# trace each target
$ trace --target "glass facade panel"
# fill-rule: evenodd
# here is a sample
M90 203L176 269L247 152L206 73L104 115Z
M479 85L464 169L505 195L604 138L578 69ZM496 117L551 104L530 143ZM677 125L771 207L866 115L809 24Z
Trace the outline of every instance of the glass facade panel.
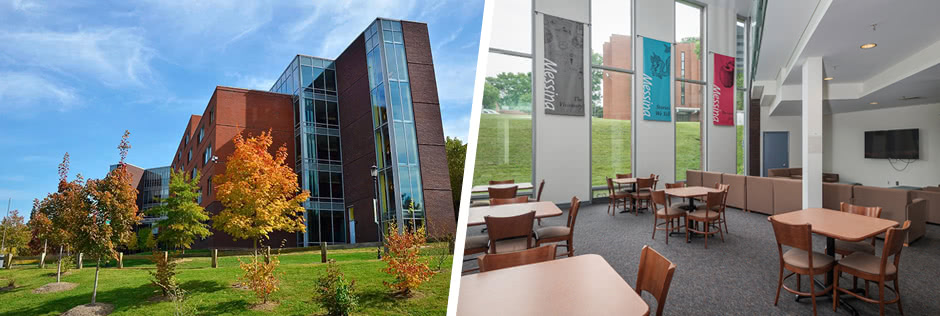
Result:
M480 117L477 151L473 185L484 184L491 180L506 180L513 179L518 182L532 182L532 125L531 116L532 106L531 59L495 53L489 53L484 89L483 112Z
M702 148L702 117L701 108L676 107L675 115L676 123L675 131L676 169L676 181L684 181L686 178L686 170L702 170L701 160ZM701 85L676 81L676 89L683 84L688 85L688 96L689 100L702 100L704 96L702 95L703 87Z
M492 31L490 43L490 47L524 53L531 53L532 49L532 1L494 1L494 7L492 13Z
M675 5L675 21L682 21L675 24L675 51L677 56L684 52L687 57L684 62L685 72L686 73L682 74L683 65L678 58L673 58L677 64L675 68L676 78L683 78L695 80L703 80L702 55L701 47L702 29L702 18L704 9L693 4L677 1Z
M631 28L631 1L609 0L595 0L591 2L592 35L592 65L606 67L607 69L596 67L591 69L591 106L592 112L591 130L592 186L606 186L606 178L632 172L631 153L632 81L634 76L626 72L609 70L610 68L632 70L633 39ZM607 195L607 190L598 190L603 196Z
M675 128L675 151L676 181L684 181L686 177L686 171L691 169L702 170L701 158L702 154L702 123L704 116L702 112L704 102L705 85L675 80L675 115L676 119ZM675 54L684 58L674 58L675 62L674 68L676 73L675 77L696 80L703 80L702 44L701 40L704 33L701 21L705 9L694 4L676 1L675 6L675 20L682 23L676 23L675 34Z

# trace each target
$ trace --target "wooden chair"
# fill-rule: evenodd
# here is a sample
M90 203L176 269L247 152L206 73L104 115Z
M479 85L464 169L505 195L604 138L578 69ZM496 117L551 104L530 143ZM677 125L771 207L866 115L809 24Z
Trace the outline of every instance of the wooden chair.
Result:
M684 182L679 182L677 183L666 183L665 186L666 189L678 188L682 188L686 187L686 183ZM673 197L668 197L667 195L667 198L670 202L671 204L672 198Z
M780 266L778 278L778 283L774 305L778 304L781 287L793 294L811 297L813 308L813 315L816 315L816 287L813 283L813 277L833 270L836 264L835 258L812 250L812 233L811 224L793 225L776 221L774 217L770 217L778 247L779 262ZM810 277L810 292L799 292L801 275L806 275ZM797 290L791 289L783 284L783 280L797 274ZM832 290L832 284L818 293L823 294ZM784 252L781 247L785 245L793 248ZM784 269L793 272L784 277Z
M851 254L855 252L863 252L871 255L875 255L875 238L871 237L870 242L863 241L855 242L850 242L839 240L835 240L835 253L843 256L843 257ZM877 218L880 218L882 207L871 207L859 206L841 202L840 205L840 210L844 212Z
M686 215L686 235L687 243L689 240L689 233L691 232L703 234L705 239L705 247L707 250L707 244L708 236L718 233L721 237L721 238L724 243L723 232L719 225L717 231L711 231L710 227L716 224L720 218L720 211L714 211L716 204L719 209L723 207L722 203L724 198L725 192L708 192L705 208L698 208ZM702 223L704 227L703 230L698 230L693 227L692 222L698 222Z
M488 232L489 242L488 253L492 254L519 251L531 248L534 244L533 233L532 228L534 223L535 211L531 211L517 216L503 217L498 217L488 216L484 217Z
M510 204L525 203L529 202L529 197L525 196L517 196L519 197L505 198L490 198L489 201L491 206Z
M572 197L571 204L568 215L566 226L550 226L537 229L535 233L537 238L536 246L540 246L545 243L565 242L565 244L560 246L567 248L567 256L571 257L574 255L573 240L574 229L580 205L580 200L576 197Z
M635 216L639 215L638 214L638 210L640 206L642 201L646 201L647 205L646 207L649 208L651 199L651 194L653 186L655 182L655 178L637 178L636 187L636 191L630 194L632 202L634 208Z
M608 177L606 178L607 182L609 196L608 203L608 213L613 217L616 213L617 202L622 201L623 208L626 209L627 201L630 196L630 194L626 192L617 190L614 185L612 179Z
M513 184L515 183L514 180L491 180L490 182L489 180L489 185L506 184Z
M836 309L838 305L838 296L840 292L852 295L859 299L871 303L879 304L880 315L885 315L885 304L897 303L899 313L903 315L903 311L898 288L898 275L900 255L903 248L903 244L910 226L910 221L905 221L901 228L891 228L887 231L883 248L880 258L873 255L861 252L856 252L849 255L840 260L834 269L833 308ZM879 294L877 300L859 295L852 291L838 287L838 280L842 272L878 283ZM885 300L885 288L895 293L895 298L889 301ZM893 281L893 288L885 285L889 281ZM893 262L888 261L893 256Z
M541 200L542 191L543 191L545 183L545 179L541 180L538 188L536 198L534 199L530 197L528 197L528 202L540 202ZM540 227L541 225L541 219L537 219L537 222Z
M663 315L664 306L676 267L676 265L671 262L656 251L648 246L644 246L642 249L635 290L638 295L642 295L642 291L648 292L656 299L658 304L656 312L657 316Z
M718 183L715 188L720 190L724 193L721 202L721 206L718 211L720 212L720 217L718 222L719 228L724 225L726 233L730 233L727 226L726 215L727 203L728 193L730 189L730 184L726 184Z
M489 187L488 190L489 198L494 199L492 198L500 199L513 198L517 196L518 186L510 186L512 187L499 188L493 187Z
M651 191L655 191L657 187L659 179L659 176L651 173L650 176L651 179L653 179L653 182L651 187Z
M551 244L539 247L516 252L500 254L488 254L477 258L479 268L480 272L485 272L518 266L555 260L556 244Z
M487 235L476 235L474 236L467 236L465 240L464 261L465 263L474 259L475 258L468 258L468 256L481 253L487 253L489 240ZM461 272L463 273L472 272L478 269L468 269Z
M652 239L655 239L655 234L657 230L662 230L666 231L666 243L668 246L668 240L670 233L685 226L675 225L678 221L686 216L686 211L676 206L672 206L670 202L667 198L664 191L660 190L652 192L652 202L655 210L654 215L654 228L652 236ZM659 219L664 219L663 223L658 222Z
M628 173L626 174L617 174L614 176L618 179L623 179L632 178L632 173ZM628 188L623 191L629 192L633 192L632 186ZM618 188L620 189L624 189L621 187L623 186L618 184Z

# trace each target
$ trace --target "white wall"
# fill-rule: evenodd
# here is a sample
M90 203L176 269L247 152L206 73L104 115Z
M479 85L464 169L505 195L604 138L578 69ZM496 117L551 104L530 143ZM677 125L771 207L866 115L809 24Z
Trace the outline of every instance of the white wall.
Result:
M534 33L535 45L533 63L534 68L533 113L533 173L535 183L544 179L547 183L543 193L543 199L558 203L569 203L572 197L576 196L583 201L591 201L591 159L590 104L585 104L584 116L545 115L544 106L544 52L543 13L579 22L585 23L584 64L585 73L584 92L584 100L590 100L589 69L590 46L588 29L590 8L588 0L567 1L563 0L536 0L534 8L536 12Z
M940 184L940 103L927 105L900 107L826 115L824 122L824 171L838 173L842 182L856 182L871 186L890 187L897 181L902 185L919 186L936 185ZM903 129L918 128L920 139L920 159L913 162L903 171L896 171L886 159L864 159L864 132L874 130ZM903 168L904 164L896 162L895 167Z
M736 26L737 16L733 6L734 2L726 1L716 1L706 8L707 15L706 19L707 27L706 42L708 54L704 56L707 67L703 79L709 83L705 86L706 94L705 108L701 111L702 115L702 122L705 126L706 151L707 155L702 161L707 163L706 170L733 174L737 172L737 159L736 126L717 126L712 123L711 118L713 99L712 87L714 79L714 57L711 52L729 56L735 56L736 50ZM735 90L734 98L738 98ZM732 99L734 105L736 100Z
M643 120L641 111L637 110L642 103L642 93L633 93L633 140L634 174L639 175L658 174L662 183L670 183L675 182L675 106L671 106L672 122L651 121ZM668 42L673 41L675 37L674 23L675 17L675 5L673 1L651 0L635 0L635 34L641 35ZM644 69L642 60L643 52L643 42L642 37L635 37L635 54L633 54L633 64L638 78L632 81L635 86L633 91L642 92L642 76ZM671 88L670 100L675 100L675 84ZM675 66L674 62L670 62L671 69ZM674 69L669 70L674 74Z

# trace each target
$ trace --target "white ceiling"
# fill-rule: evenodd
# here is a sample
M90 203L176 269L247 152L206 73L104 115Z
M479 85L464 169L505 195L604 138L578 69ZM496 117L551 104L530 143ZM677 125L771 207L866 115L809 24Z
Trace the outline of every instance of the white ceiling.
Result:
M828 93L827 112L838 113L871 109L923 104L940 102L940 66L940 58L933 51L932 45L940 43L940 1L920 0L898 1L870 0L833 0L815 28L809 23L818 0L806 1L770 1L756 79L764 84L775 83L778 87L769 90L776 94L778 104L772 109L773 115L799 115L800 96L787 95L787 91L799 91L791 88L801 83L801 66L806 57L822 56L825 75L835 79L824 83L828 87L839 85L839 93ZM783 82L776 82L777 74L792 59L795 65L785 74ZM858 46L871 42L878 43L876 48L864 50ZM808 35L801 50L798 44L805 31ZM917 100L901 101L901 97L920 96ZM858 90L853 93L841 93L848 90ZM795 7L794 2L806 7ZM877 24L874 31L871 24Z

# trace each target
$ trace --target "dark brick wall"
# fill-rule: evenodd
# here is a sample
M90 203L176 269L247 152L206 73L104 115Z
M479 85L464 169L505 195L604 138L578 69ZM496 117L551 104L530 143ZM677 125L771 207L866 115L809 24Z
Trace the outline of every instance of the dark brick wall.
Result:
M402 21L403 36L408 65L409 79L411 84L420 164L421 164L422 180L429 230L433 237L455 232L456 226L446 155L438 94L427 25L422 23Z
M353 206L357 242L365 242L378 241L378 230L374 220L372 200L375 192L374 185L370 173L370 168L375 162L375 151L371 105L364 36L360 34L353 42L336 60L339 107L340 111L340 126L344 180L344 199L347 207Z
M749 138L748 145L748 151L747 156L749 169L747 174L753 176L761 176L760 161L761 142L760 125L760 99L750 99L749 103L748 134Z

